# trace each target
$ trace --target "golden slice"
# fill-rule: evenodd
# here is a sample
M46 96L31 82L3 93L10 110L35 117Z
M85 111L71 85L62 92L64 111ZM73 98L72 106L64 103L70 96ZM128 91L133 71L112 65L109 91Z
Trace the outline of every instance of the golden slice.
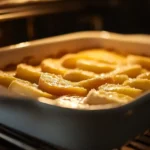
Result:
M68 96L62 96L56 99L57 104L55 105L66 107L73 108L77 108L81 107L79 106L82 102L84 97L76 96L70 96L66 95Z
M113 76L114 83L113 81L113 83L117 84L121 84L125 81L129 79L127 75L126 75L120 74L122 75L117 75Z
M92 49L90 50L82 51L77 54L82 55L87 55L91 57L92 58L94 59L92 60L98 60L96 61L104 62L112 64L119 64L117 63L122 64L126 63L125 62L125 58L124 56L112 51L108 51L104 49Z
M146 79L150 80L150 72L146 72L146 73L141 74L136 78Z
M85 88L79 87L73 84L73 83L62 78L61 76L52 74L44 73L43 73L40 78L39 83L39 88L49 93L56 95L69 95L67 94L78 95L82 96L86 95L87 91Z
M39 69L40 68L33 67L29 65L23 64L19 64L17 67L16 73L16 77L20 78L21 79L29 81L33 83L38 83L41 73Z
M74 54L69 54L65 55L64 57L62 57L61 61L63 66L67 68L72 68L70 69L76 68L76 64L79 59L85 59L89 60L93 59L89 57L91 56L82 55Z
M59 75L63 75L69 70L65 68L61 65L61 63L59 59L44 59L46 60L42 61L41 66L43 72L46 72Z
M89 79L94 77L99 76L91 72L80 70L71 70L69 71L65 74L64 74L63 78L67 80L69 80L73 82L76 82Z
M15 77L4 72L0 71L0 85L7 87L8 87L13 80L17 80L16 79Z
M101 63L95 62L97 61L87 60L78 60L77 63L77 68L93 72L98 74L102 73L106 73L114 70L116 66L111 64Z
M77 61L81 59L92 60L94 60L100 62L112 64L124 64L125 62L125 57L117 54L113 52L111 52L104 50L100 49L96 49L94 50L89 50L77 53L78 54L71 54L65 55L62 59L62 65L67 68L75 68L76 66Z
M132 98L126 95L114 92L110 92L102 91L91 90L88 94L86 98L84 99L84 103L86 104L93 105L106 104L117 103L121 104L125 104L133 100Z
M132 78L133 78L140 74L142 69L143 68L139 65L130 65L126 66L118 67L117 69L110 73L110 74L114 75L118 75L123 74L128 76Z
M75 96L65 95L67 96L62 96L56 99L57 100L62 101L60 100L65 101L69 101L77 103L82 103L82 101L84 97L80 96Z
M69 104L69 108L73 108L77 106L77 104L80 104L81 103L82 105L84 97L80 96L76 96L66 95L65 96L61 96L57 98L56 99L51 101L52 100L44 97L39 97L38 99L39 101L45 103L54 105L53 104L60 106L65 107L66 107L66 104ZM69 102L71 103L68 103Z
M142 92L142 90L130 87L130 86L119 85L118 83L118 85L114 84L105 84L101 86L100 85L99 90L109 91L112 92L116 92L122 94L127 95L131 97L135 97L139 96Z
M150 80L146 79L142 79L136 78L138 79L130 79L126 81L125 81L123 85L128 85L135 88L140 89L144 91L146 91L150 90Z
M70 96L66 95L68 96L62 96L60 97L55 100L53 100L43 97L38 98L38 99L40 102L52 105L54 105L67 108L76 109L89 109L90 106L88 104L84 104L80 103L83 99L83 97L77 96Z
M150 70L150 58L148 57L133 55L128 55L127 60L129 64L138 64L142 66L142 67L147 69Z
M13 80L8 89L9 91L10 89L10 91L19 95L31 97L35 98L40 97L44 97L51 98L52 96L52 95L42 91L36 87L39 85L32 84L29 82L21 80L15 80L14 82Z
M89 79L81 81L75 84L78 86L83 87L89 90L92 89L96 89L101 85L105 84L106 83L112 83L113 82L113 78L110 76L102 75L98 75L100 76Z

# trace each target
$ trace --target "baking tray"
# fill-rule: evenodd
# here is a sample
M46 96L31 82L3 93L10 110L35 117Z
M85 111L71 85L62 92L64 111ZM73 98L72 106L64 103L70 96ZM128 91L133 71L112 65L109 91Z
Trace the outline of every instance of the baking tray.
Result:
M52 106L32 99L18 98L20 97L0 96L0 124L8 127L12 129L30 136L55 146L57 147L61 147L67 150L110 150L122 146L123 144L137 135L143 132L150 127L150 93L146 93L133 102L123 106L106 110L77 110ZM94 32L82 32L50 38L29 42L19 44L3 48L0 49L0 68L8 68L22 62L38 64L43 58L50 56L55 57L59 54L78 51L90 48L98 48L103 47L111 50L114 49L126 53L140 54L150 56L150 43L149 36L145 35L122 35L106 32Z

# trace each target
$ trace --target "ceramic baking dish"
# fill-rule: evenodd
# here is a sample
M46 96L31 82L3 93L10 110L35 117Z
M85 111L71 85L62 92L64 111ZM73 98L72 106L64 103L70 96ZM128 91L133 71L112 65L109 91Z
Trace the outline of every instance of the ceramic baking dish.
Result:
M133 102L120 107L103 110L78 110L66 108L63 108L46 104L32 99L27 99L20 97L7 96L3 95L0 98L0 124L16 131L27 135L33 138L35 138L57 147L61 147L67 150L110 150L122 146L123 144L137 135L143 132L150 127L150 93L146 93ZM11 67L21 62L24 62L32 64L38 64L43 59L47 57L56 57L56 56L91 48L105 48L118 51L124 53L130 53L150 56L150 37L147 35L123 35L111 33L105 31L101 32L93 32L82 32L65 35L29 42L27 42L3 48L0 49L0 68L2 69Z

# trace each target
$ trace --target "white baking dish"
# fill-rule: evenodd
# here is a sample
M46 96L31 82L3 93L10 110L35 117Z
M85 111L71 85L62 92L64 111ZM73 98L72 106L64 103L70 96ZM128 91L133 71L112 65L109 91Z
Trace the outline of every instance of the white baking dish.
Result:
M150 105L150 94L148 93L147 95L139 97L136 101L120 107L103 110L76 110L48 105L31 99L4 97L0 97L0 124L30 136L41 140L53 145L71 150L100 150L116 148L124 144L126 141L147 129L150 125L150 113L149 109ZM122 53L130 53L150 56L150 37L147 35L123 35L102 31L104 32L95 32L92 31L88 32L82 32L65 35L29 42L22 43L0 49L0 68L6 68L13 64L17 64L21 62L34 63L39 63L43 58L53 56L55 57L61 53L67 53L94 48L105 48L118 51Z

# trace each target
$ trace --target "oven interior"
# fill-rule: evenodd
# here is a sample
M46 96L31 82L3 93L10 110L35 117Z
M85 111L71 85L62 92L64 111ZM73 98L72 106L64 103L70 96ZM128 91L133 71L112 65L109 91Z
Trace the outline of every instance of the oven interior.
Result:
M22 42L49 37L57 35L79 31L98 30L105 30L113 32L122 33L141 33L150 34L150 20L148 19L150 16L150 0L143 0L142 2L139 0L125 0L116 0L94 1L92 2L88 0L85 2L81 1L69 0L51 1L47 0L42 2L41 1L28 3L17 3L12 4L0 2L0 47L16 44ZM20 150L26 149L31 150L60 150L57 148L55 148L42 142L32 138L7 128L1 125L0 126L0 150L9 150L11 149ZM129 142L119 150L150 150L150 130L147 130L145 133L137 137L133 140Z
M150 13L150 1L146 0L140 1L142 0L115 0L95 1L85 0L87 1L77 0L38 0L34 1L30 0L31 2L27 3L28 0L14 0L9 3L5 0L0 3L0 47L18 43L57 35L79 31L100 30L104 30L112 32L123 33L125 34L130 33L143 33L147 34L150 33L150 19L149 21Z

